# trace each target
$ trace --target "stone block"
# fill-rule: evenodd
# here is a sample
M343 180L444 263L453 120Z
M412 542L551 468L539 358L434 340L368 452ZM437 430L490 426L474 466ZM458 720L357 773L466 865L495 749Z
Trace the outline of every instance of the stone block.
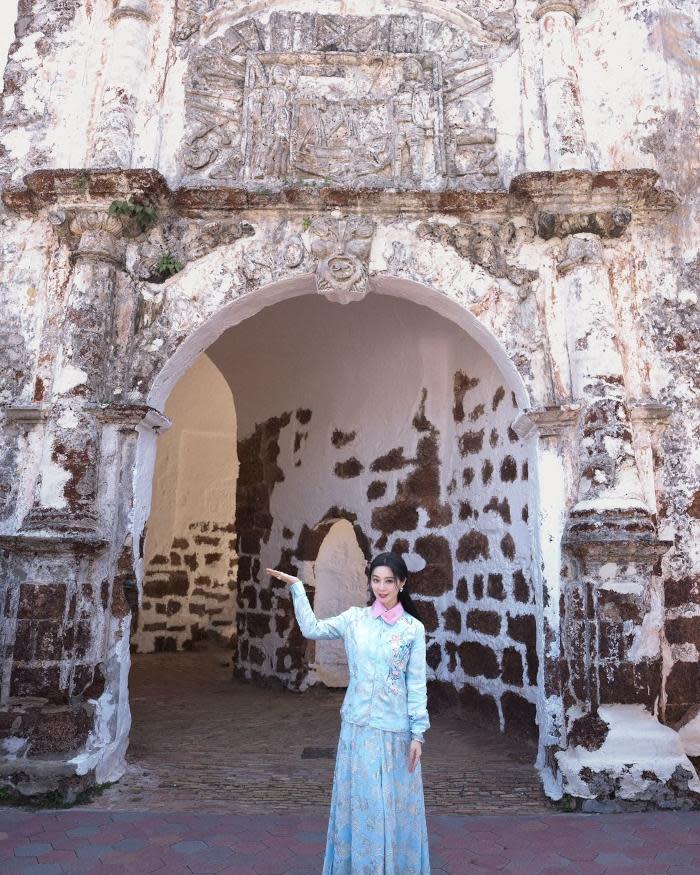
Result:
M20 584L18 611L17 615L18 619L34 619L59 620L63 618L66 601L66 584L60 583L29 583L25 582Z
M459 691L458 695L460 703L467 712L470 719L474 716L481 722L487 725L499 728L499 715L497 703L492 695L482 693L470 684L466 684Z
M499 573L489 573L487 583L487 592L490 597L502 601L506 599L506 592L503 583L503 575Z
M536 742L538 736L537 717L536 705L513 692L507 690L501 698L501 706L503 714L505 732L522 735Z
M457 634L461 634L462 624L462 615L458 608L451 604L443 613L443 627L446 631L453 632Z
M15 661L22 662L28 662L32 661L34 654L34 632L36 624L28 620L18 620L16 624L15 641L12 650L12 654Z
M700 652L700 615L688 617L680 617L667 619L665 627L666 639L671 644L675 644L694 643Z
M437 612L433 602L428 600L415 598L414 602L420 618L424 625L426 630L429 634L437 631L439 624Z
M442 650L441 646L438 642L434 641L428 645L426 652L426 661L429 667L434 670L437 670L442 661Z
M483 676L489 678L497 678L500 674L500 668L498 658L493 649L475 641L468 641L458 644L458 653L461 666L465 674L473 676Z
M426 566L421 570L410 575L410 581L411 591L421 595L434 596L439 596L451 591L454 585L451 547L448 540L442 536L428 535L417 538L414 546L415 552L425 560Z
M502 678L503 682L512 686L523 687L523 663L521 654L516 648L508 647L504 649L502 656Z
M252 638L262 638L270 632L271 617L266 614L249 611L245 615L246 628L248 635Z
M495 636L500 633L501 625L501 617L497 612L473 609L467 613L467 627L487 635Z
M488 537L482 532L472 529L460 538L457 548L456 555L457 560L461 562L472 562L479 558L488 559L490 555Z
M38 660L60 660L63 652L64 634L62 623L54 621L43 621L36 624L35 658ZM70 632L67 637L70 639Z
M454 707L459 704L459 696L457 688L451 682L432 679L427 682L428 709L430 714L436 714Z
M42 709L40 718L33 727L29 736L30 745L28 751L28 757L36 757L48 754L63 753L77 750L83 746L93 725L93 717L90 709L84 706L68 706L58 708L54 707Z
M61 703L67 701L67 690L60 686L60 675L58 666L52 666L48 667L35 665L29 666L14 663L10 679L10 696L19 698L30 697L42 697L47 699L51 702Z

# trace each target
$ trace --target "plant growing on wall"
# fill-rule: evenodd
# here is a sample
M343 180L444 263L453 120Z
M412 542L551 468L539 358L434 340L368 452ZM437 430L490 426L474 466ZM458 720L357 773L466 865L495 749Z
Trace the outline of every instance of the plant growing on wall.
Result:
M84 194L87 190L89 185L89 174L85 170L81 170L75 178L74 183L75 188L80 192Z
M174 258L171 252L167 251L162 254L157 263L155 269L156 273L163 278L167 278L173 276L183 269L184 263Z
M109 207L108 212L113 215L126 217L135 221L141 231L145 231L157 221L159 215L157 207L147 201L142 202L138 200L132 195L128 201L118 200L112 201Z

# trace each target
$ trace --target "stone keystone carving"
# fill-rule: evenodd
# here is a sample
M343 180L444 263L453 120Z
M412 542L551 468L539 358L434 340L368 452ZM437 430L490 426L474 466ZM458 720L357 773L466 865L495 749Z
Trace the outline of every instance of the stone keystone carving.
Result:
M343 229L340 220L329 217L316 218L308 229L312 239L311 246L312 255L318 260L316 271L316 290L332 301L343 304L364 299L368 289L368 266L372 241L376 226L376 222L364 217L357 216L346 219Z

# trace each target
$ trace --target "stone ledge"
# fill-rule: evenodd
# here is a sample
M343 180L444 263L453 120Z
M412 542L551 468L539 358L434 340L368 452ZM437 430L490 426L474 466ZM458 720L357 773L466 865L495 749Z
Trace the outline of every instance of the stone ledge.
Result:
M6 549L16 553L34 552L39 553L53 552L57 553L68 552L95 552L103 549L109 545L109 541L96 535L67 533L56 534L40 533L36 534L14 533L12 534L0 534L0 549Z
M522 215L532 219L538 212L575 215L627 209L635 214L667 212L678 207L679 199L672 191L656 188L660 177L655 171L646 169L594 172L581 170L545 171L522 174L512 180L509 189L489 190L446 189L441 191L330 186L292 185L269 188L258 186L184 186L172 191L159 171L151 169L123 170L97 170L75 169L36 170L24 178L25 188L9 188L2 192L3 203L10 211L31 214L58 204L63 209L103 208L113 200L134 196L146 198L157 206L195 217L203 213L255 210L305 210L319 212L339 209L369 213L456 214L490 213L501 216Z

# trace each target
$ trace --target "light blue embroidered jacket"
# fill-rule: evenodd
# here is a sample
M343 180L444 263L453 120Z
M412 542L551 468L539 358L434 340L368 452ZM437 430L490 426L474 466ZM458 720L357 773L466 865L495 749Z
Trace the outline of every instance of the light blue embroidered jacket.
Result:
M315 617L302 583L297 581L290 585L296 617L303 635L310 640L343 638L348 659L349 683L341 711L342 719L352 723L393 731L410 731L411 738L422 742L424 733L430 726L427 709L425 628L420 621L405 612L392 626L379 617L373 617L369 607L353 607L334 617L322 620Z

